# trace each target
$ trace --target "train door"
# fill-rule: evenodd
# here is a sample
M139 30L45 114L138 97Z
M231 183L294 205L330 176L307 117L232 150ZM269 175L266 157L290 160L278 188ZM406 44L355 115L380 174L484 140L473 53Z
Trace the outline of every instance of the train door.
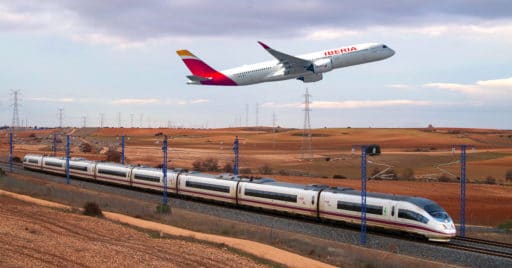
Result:
M389 204L391 204L390 209L390 210L389 214L392 219L396 219L397 218L398 210L398 206L396 201L393 201Z

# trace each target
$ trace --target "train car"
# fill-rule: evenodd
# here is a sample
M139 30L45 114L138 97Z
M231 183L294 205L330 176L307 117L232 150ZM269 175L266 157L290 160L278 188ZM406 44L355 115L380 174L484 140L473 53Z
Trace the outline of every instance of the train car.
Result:
M109 182L118 184L127 185L131 185L131 171L133 167L125 165L114 163L97 163L95 167L95 177L97 180Z
M42 170L46 172L54 173L59 174L66 174L66 169L65 165L67 160L63 157L49 157L45 156L42 160Z
M198 172L191 172L189 173L181 173L177 178L178 189L177 194L182 195L223 202L225 203L236 204L236 188L239 181L238 177L226 178Z
M451 219L444 210L432 201L424 198L395 195L376 193L367 193L366 222L368 226L417 234L425 237L433 241L448 241L451 237L455 236L455 228ZM319 211L319 218L356 224L361 224L361 192L348 188L333 187L323 191L320 198ZM441 223L426 211L425 207L431 209L436 217L446 220L445 224L447 228L443 228Z
M37 170L41 170L42 168L42 164L43 156L41 155L36 155L28 154L27 156L26 154L23 160L23 167L26 169Z
M71 176L79 177L89 179L95 179L95 167L97 162L93 161L86 160L82 158L71 158L69 162L69 171Z
M241 182L238 188L238 204L258 208L283 212L291 214L296 214L311 217L317 217L317 206L320 192L328 186L324 186L310 185L309 186L297 184L278 182L267 178Z
M155 190L159 191L163 191L163 174L162 169L145 167L136 167L132 169L131 176L131 182L133 187ZM176 192L176 179L177 173L171 170L167 170L167 187L168 191L172 192Z

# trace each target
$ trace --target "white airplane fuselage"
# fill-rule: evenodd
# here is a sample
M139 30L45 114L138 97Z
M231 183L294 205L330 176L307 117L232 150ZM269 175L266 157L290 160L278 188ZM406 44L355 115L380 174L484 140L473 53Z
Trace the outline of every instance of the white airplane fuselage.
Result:
M384 44L374 43L367 43L348 46L296 56L290 56L281 52L275 51L262 43L259 43L278 59L249 65L245 65L216 72L224 78L218 80L213 74L206 82L203 74L199 80L196 76L189 76L188 84L222 85L224 80L229 80L228 84L223 85L248 85L266 82L277 81L291 79L298 79L304 82L315 82L321 80L323 76L322 74L338 68L367 63L382 60L392 56L396 53ZM215 82L216 78L219 82ZM185 63L188 65L184 58Z

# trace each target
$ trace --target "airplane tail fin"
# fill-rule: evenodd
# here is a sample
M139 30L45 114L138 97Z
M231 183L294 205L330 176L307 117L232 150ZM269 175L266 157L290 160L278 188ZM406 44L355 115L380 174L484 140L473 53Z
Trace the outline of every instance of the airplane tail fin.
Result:
M181 58L187 67L191 72L193 75L193 77L199 77L204 78L211 77L213 74L218 73L217 71L204 62L189 51L187 50L178 50L177 53Z

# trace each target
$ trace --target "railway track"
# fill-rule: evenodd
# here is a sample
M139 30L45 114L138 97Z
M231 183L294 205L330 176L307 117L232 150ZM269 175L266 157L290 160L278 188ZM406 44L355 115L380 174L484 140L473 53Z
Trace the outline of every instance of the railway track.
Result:
M512 244L505 243L496 241L486 240L468 237L456 236L458 237L452 238L450 242L445 244L441 244L441 246L448 248L477 253L493 256L510 259L512 259Z

